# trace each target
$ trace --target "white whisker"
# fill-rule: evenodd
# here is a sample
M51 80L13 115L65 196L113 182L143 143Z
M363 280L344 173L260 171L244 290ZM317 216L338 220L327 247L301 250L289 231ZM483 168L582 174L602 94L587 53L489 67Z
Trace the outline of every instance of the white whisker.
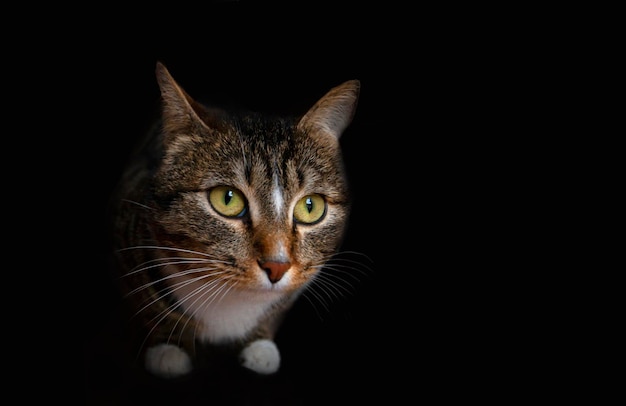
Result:
M119 252L138 249L151 249L167 251L172 251L181 252L199 255L205 257L214 259L214 257L209 254L199 251L192 250L173 247L162 246L150 245L143 245L139 246L135 246L117 249L118 253Z
M146 209L150 210L154 210L154 209L148 206L133 200L123 198L121 201L133 204Z
M199 277L188 280L184 280L170 285L156 292L157 293L157 297L145 305L136 312L133 316L134 318L140 313L155 303L160 301L164 298L172 294L176 291L183 288L188 285L193 283L197 280L211 276L209 275L204 275ZM152 321L160 315L158 313L154 318L149 321ZM163 294L163 292L167 292Z
M148 332L139 349L140 354L145 343L158 325L177 309L183 305L189 298L195 296L196 293L203 290L202 286L195 289L180 300L177 300L175 304L166 308L166 309L160 312L152 318L149 322L150 323L154 322L158 318L158 320ZM179 289L192 283L196 282L205 278L210 277L210 275L204 275L185 281L181 282L179 286L175 289L170 290L166 295L168 295ZM143 309L159 300L165 296L158 296L160 297L143 308ZM212 285L218 281L212 281Z
M219 281L221 283L217 291L211 293L211 295L204 300L203 303L195 309L190 316L191 319L196 316L198 310L203 309L205 312L209 307L215 300L220 292L223 292L217 302L222 300L226 295L237 283L237 282L230 284L230 278L225 278ZM193 336L195 338L197 334L197 330L199 326L199 323L197 323L194 329ZM188 321L186 321L183 327L183 331L186 327ZM224 291L224 288L227 286L229 287ZM181 336L178 341L180 343ZM194 344L195 346L195 339ZM182 329L181 332L182 335Z
M216 279L195 289L182 299L181 302L185 302L193 296L198 296L186 307L191 308L200 300L204 300L201 306L205 306L206 300L210 299L210 303L211 303L228 282L227 278L223 279ZM195 310L189 315L188 319L182 327L179 335L178 342L179 346L182 334L188 323L193 318L194 318L200 306L197 306ZM168 343L171 338L174 331L180 320L179 318L172 329L168 338ZM208 294L208 298L202 299ZM195 337L195 330L194 335Z
M354 251L341 251L325 258L325 261L312 267L316 269L318 273L312 280L308 289L303 292L303 295L312 306L321 319L321 315L317 308L317 304L321 304L326 312L330 312L330 302L344 297L355 292L358 284L362 279L358 276L365 277L370 276L373 270L361 260L364 259L371 262L371 260L364 254ZM350 259L345 256L353 255L360 256L360 260Z
M178 272L173 274L167 275L158 279L153 280L134 289L126 294L125 296L130 296L136 293L149 287L164 281L170 279L181 276L200 272L213 271L217 270L217 268L211 268L204 267L200 268L195 268L183 271ZM209 276L219 275L220 274L225 273L225 271L221 271L219 272L212 272Z
M305 290L302 295L312 307L320 320L323 320L323 318L317 307L316 302L312 300L312 299L307 296L310 294L316 296L318 295L312 290ZM327 306L325 304L323 300L318 299L320 304L325 308L326 312L330 311L329 310Z
M204 264L217 263L211 260L201 259L188 259L180 257L175 258L163 258L156 260L147 261L139 265L124 275L121 276L121 278L127 277L131 275L151 269L156 268L165 267L170 265L193 264ZM147 266L146 265L151 262L162 262ZM172 261L172 259L179 259L181 260Z
M337 297L341 297L342 293L353 293L341 284L331 278L338 278L341 282L349 283L345 280L340 278L335 274L320 272L314 282L320 282L320 286L325 286L331 291L336 291ZM353 285L349 284L351 287L355 287Z

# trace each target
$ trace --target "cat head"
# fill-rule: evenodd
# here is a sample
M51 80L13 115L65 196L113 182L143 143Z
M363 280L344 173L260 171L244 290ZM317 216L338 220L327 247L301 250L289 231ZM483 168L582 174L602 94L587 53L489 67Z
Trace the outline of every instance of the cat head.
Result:
M156 74L162 98L161 157L150 186L155 227L154 237L159 245L187 250L215 261L215 267L224 271L234 289L255 289L294 290L306 284L338 250L345 231L351 203L349 188L344 170L339 139L354 117L361 84L356 80L350 80L330 90L300 117L273 117L256 113L237 114L201 104L189 95L173 78L163 64L157 63Z

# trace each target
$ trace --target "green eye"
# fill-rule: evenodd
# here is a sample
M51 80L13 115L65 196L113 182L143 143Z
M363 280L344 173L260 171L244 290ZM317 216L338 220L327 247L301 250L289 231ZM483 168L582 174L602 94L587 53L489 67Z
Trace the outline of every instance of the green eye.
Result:
M307 224L312 224L321 220L326 212L326 203L324 198L321 195L313 194L304 197L298 201L294 209L294 217L297 222Z
M226 186L219 186L209 190L209 200L212 207L219 213L227 217L240 217L244 215L246 211L246 201L242 193L238 190L234 188Z

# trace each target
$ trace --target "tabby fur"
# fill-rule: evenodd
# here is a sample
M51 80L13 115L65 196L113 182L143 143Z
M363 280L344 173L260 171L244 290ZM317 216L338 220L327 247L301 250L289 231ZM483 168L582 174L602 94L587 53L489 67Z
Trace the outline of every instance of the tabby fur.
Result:
M167 378L189 374L199 363L198 356L209 348L228 349L237 355L242 365L260 374L272 374L280 368L280 354L273 340L285 314L338 250L342 242L351 205L350 194L343 164L339 138L353 119L360 88L359 80L349 80L332 89L300 117L276 117L258 113L229 111L197 102L175 80L160 61L155 70L162 100L162 117L132 156L113 199L113 236L119 280L132 324L138 327L137 352L149 372ZM219 210L242 203L242 212L222 214ZM320 204L326 204L321 217L309 223L307 216L319 214ZM308 221L297 221L294 212Z

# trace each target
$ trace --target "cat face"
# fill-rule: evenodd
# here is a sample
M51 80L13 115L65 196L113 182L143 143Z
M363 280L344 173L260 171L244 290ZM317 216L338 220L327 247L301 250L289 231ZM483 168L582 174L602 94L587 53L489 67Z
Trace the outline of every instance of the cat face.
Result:
M239 117L230 116L224 111L207 108L194 100L177 84L163 66L157 73L164 101L163 124L163 159L154 179L153 186L157 210L153 213L160 244L201 253L211 258L212 266L183 279L202 277L220 273L220 279L236 290L266 291L273 290L292 291L303 287L337 250L342 238L349 211L350 198L343 168L338 138L353 116L359 82L348 82L341 88L334 89L299 120L283 119L251 114Z
M204 274L214 273L216 268L223 272L222 276L235 290L294 290L307 283L339 246L349 211L349 195L336 138L325 134L315 134L297 127L297 121L273 121L257 118L238 119L221 117L220 129L216 130L207 114L204 119L184 132L184 137L171 137L164 160L155 178L155 201L159 203L153 215L158 228L159 243L203 253L218 262ZM203 273L194 273L194 279Z

